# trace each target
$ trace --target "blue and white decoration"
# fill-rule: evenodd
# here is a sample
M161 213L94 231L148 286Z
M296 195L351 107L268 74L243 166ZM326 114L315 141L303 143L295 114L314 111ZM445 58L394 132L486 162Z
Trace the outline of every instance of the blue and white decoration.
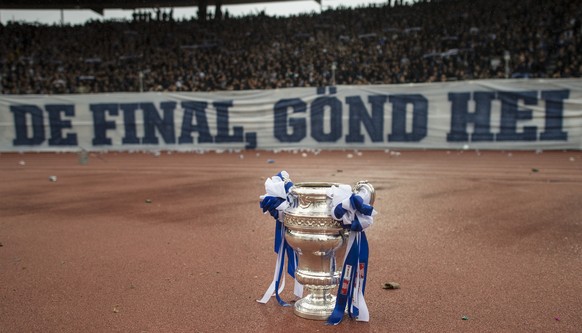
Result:
M295 272L297 265L297 255L287 242L285 237L286 228L283 223L284 210L288 207L289 203L287 199L287 195L289 190L293 185L286 171L282 171L276 175L267 179L265 183L266 194L261 196L260 206L265 214L269 212L275 220L276 224L275 233L274 250L277 254L277 258L273 280L262 298L256 301L264 304L268 302L274 295L281 306L291 306L281 298L279 294L283 291L285 284L285 275L283 272L285 257L287 254L287 271L290 276L294 278L294 295L301 299L303 293L303 287L295 278Z
M358 321L369 321L369 312L364 298L368 266L369 248L365 232L373 223L373 216L378 214L370 204L371 194L363 188L357 193L353 193L351 187L347 185L340 185L329 188L328 195L332 200L333 209L332 214L333 218L341 222L344 227L350 230L346 252L334 311L328 319L327 324L336 325L341 322L347 309L348 315Z

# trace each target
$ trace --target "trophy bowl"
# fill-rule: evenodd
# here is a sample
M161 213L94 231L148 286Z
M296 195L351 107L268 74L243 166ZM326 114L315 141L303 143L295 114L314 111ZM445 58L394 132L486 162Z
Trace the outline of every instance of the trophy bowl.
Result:
M294 306L295 314L304 318L316 320L326 320L333 311L335 304L335 296L331 291L338 285L341 273L346 246L347 233L342 227L341 223L333 219L331 215L332 200L327 196L327 191L336 183L314 182L296 183L289 191L289 207L285 210L284 221L286 228L285 239L298 255L298 265L295 273L297 281L304 285L307 295L296 302Z

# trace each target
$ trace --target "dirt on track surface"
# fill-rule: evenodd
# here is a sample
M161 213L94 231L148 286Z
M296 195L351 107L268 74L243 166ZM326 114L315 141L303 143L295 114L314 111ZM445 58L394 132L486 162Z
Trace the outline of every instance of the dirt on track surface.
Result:
M298 154L247 151L238 153L91 154L87 165L80 165L77 154L0 154L0 332L444 332L582 332L582 152L571 152L429 151L404 151L400 155L381 152L329 152ZM274 222L270 216L261 214L258 204L266 178L286 169L294 181L329 181L351 184L367 178L377 190L375 223L367 232L371 250L366 295L371 317L369 324L346 319L336 328L294 316L292 308L280 307L274 299L265 305L257 303L272 279L276 256L273 251ZM383 284L392 281L400 283L401 290L384 290ZM291 300L289 282L282 298Z

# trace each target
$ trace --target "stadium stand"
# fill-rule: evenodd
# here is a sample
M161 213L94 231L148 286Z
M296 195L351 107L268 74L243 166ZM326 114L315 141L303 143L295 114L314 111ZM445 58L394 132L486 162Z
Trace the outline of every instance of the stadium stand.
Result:
M553 78L580 77L582 73L582 6L574 0L536 1L478 0L428 1L422 0L412 4L393 5L391 1L382 6L330 9L322 12L289 17L271 17L262 13L240 17L225 16L220 19L203 22L193 19L176 21L169 14L162 17L135 15L131 21L94 21L79 25L46 25L17 22L0 25L0 59L1 93L6 94L52 94L157 91L200 91L237 90L340 85L413 83L498 78Z

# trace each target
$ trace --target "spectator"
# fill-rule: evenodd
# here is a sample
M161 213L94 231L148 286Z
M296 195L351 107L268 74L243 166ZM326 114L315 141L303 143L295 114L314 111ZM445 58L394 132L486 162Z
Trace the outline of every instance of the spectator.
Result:
M408 5L397 1L378 6L328 10L318 13L288 17L269 17L263 13L202 23L191 20L175 21L172 12L156 11L156 20L137 11L132 21L89 22L78 26L52 26L12 22L0 27L0 69L2 94L47 94L119 92L156 91L200 91L266 89L331 85L415 83L505 78L504 51L511 53L510 76L518 78L560 77L580 77L582 70L582 36L580 22L582 8L575 0L557 0L550 3L531 0L506 1L502 0L421 1Z

